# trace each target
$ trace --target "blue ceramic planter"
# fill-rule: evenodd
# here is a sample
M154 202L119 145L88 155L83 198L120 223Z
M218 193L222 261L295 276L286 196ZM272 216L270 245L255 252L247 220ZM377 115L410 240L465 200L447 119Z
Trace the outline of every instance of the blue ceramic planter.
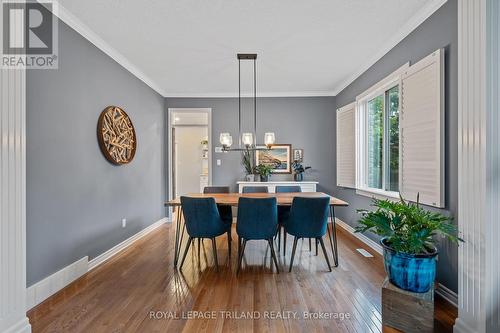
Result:
M386 240L385 238L380 241L384 249L384 267L389 277L390 282L402 289L413 292L422 293L429 291L434 282L436 273L436 258L438 254L437 248L432 254L424 254L414 255L397 252L386 244Z

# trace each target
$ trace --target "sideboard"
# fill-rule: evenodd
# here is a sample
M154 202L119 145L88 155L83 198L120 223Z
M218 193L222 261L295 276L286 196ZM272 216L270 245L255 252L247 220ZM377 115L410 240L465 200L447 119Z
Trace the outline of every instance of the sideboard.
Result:
M316 188L318 183L317 181L278 181L258 182L238 181L238 192L242 194L243 187L248 186L267 186L269 193L275 193L276 186L300 186L303 193L304 192L316 192Z

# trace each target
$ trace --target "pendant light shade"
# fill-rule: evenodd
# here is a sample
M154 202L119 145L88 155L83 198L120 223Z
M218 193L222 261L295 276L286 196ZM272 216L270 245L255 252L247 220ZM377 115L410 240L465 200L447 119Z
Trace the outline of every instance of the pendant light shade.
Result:
M230 134L230 133L225 132L220 134L220 141L221 145L225 148L230 148L233 142L232 137Z
M269 147L275 143L275 136L274 132L266 132L264 138L264 142L267 147Z
M249 132L242 134L242 143L247 147L251 146L253 143L253 134Z

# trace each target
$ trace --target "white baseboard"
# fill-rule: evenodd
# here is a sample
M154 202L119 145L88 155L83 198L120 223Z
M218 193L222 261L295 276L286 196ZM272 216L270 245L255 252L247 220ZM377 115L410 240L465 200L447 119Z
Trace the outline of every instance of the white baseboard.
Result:
M49 297L57 292L87 272L88 268L88 257L86 256L69 265L31 286L27 288L26 293L27 298L26 303L27 309L30 309L39 304Z
M89 261L88 266L88 271L90 271L103 263L126 248L139 239L143 237L163 224L167 222L167 217L160 220L143 229L137 233L125 240L115 246L107 251Z
M163 218L147 227L95 258L89 261L87 256L67 266L55 273L27 288L26 292L27 302L26 300L27 310L28 310L39 304L83 275L93 269L105 262L115 255L122 251L135 242L168 221L168 218Z
M25 315L25 317L2 332L5 333L31 333L31 326L29 322L29 320Z
M355 229L340 219L336 218L336 223L341 227L363 242L365 244L373 250L382 255L383 254L383 250L381 245L364 235L360 233L355 233L354 231ZM436 294L442 297L446 300L451 304L456 307L458 306L458 295L450 289L439 283L436 289Z
M343 221L337 218L336 219L336 224L338 225L350 233L368 246L373 250L381 255L383 254L383 251L382 246L373 240L369 238L365 235L361 233L355 233L355 229L351 226Z
M458 307L458 294L454 292L438 282L438 286L436 290L436 294L437 294L443 298L456 307Z

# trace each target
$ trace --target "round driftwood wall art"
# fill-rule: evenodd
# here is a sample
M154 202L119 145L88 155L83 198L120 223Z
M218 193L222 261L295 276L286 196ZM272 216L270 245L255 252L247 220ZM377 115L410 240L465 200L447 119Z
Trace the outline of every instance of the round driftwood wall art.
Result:
M107 160L114 164L119 165L129 163L134 157L137 143L135 131L131 120L124 110L116 106L109 106L103 110L98 120L97 131L98 140L100 148Z

